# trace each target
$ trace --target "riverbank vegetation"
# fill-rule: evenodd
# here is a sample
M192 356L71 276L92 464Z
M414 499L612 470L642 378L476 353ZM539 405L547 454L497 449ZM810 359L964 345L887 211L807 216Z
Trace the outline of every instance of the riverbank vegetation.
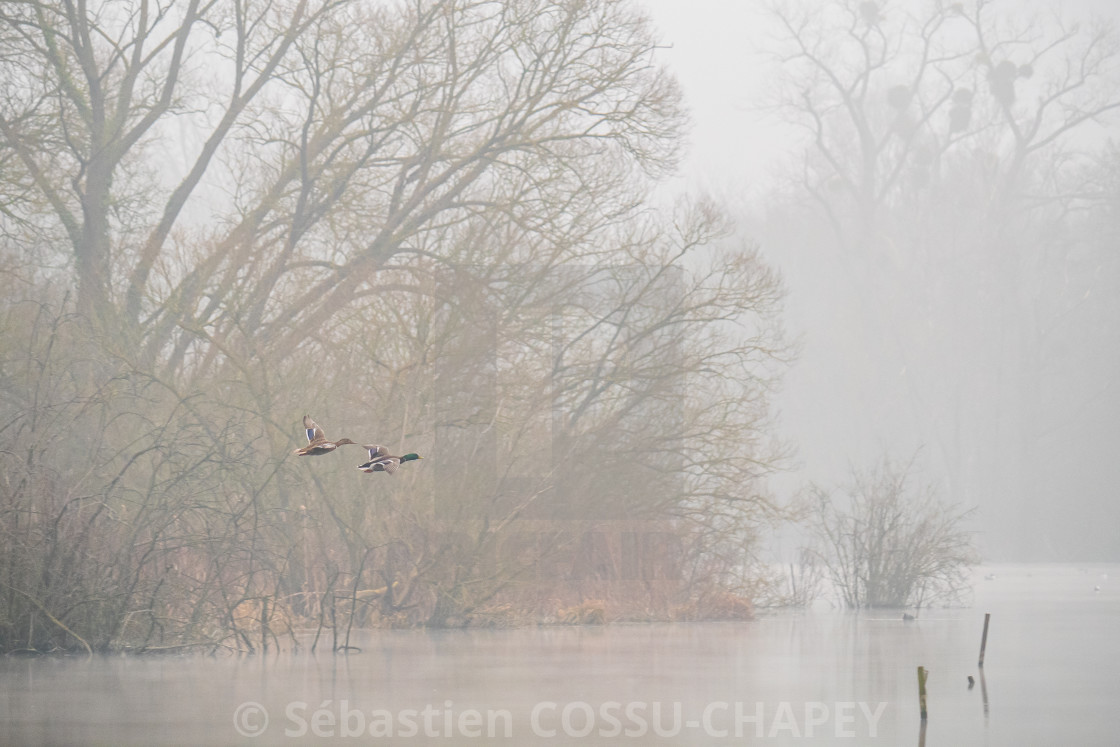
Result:
M329 631L336 646L354 625L433 626L744 616L750 591L735 574L760 525L777 514L762 480L783 455L768 433L768 394L788 352L778 321L780 285L751 245L734 241L718 207L697 198L656 205L648 195L677 162L685 120L676 83L654 63L655 37L636 8L618 0L210 3L189 0L167 4L8 4L0 17L2 75L0 380L0 650L149 650L201 646L257 651L298 629ZM355 470L363 455L355 446L314 458L293 457L307 411L335 438L392 445L426 456L391 476Z

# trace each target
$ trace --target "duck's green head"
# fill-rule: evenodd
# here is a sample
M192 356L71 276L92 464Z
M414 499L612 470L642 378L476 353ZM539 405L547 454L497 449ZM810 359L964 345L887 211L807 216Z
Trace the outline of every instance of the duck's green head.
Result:
M409 461L418 460L423 458L416 453L409 453L404 455L400 459L401 463Z

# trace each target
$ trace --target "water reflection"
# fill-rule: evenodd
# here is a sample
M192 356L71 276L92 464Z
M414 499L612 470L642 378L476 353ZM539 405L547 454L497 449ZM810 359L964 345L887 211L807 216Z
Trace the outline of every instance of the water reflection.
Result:
M988 693L986 684L986 680L982 666L979 670L979 678L981 686L981 690L983 707L983 712L985 720L985 724L987 724L989 715L989 704Z
M775 614L749 623L614 626L480 631L352 631L361 654L300 653L241 658L172 657L0 658L0 744L302 744L351 735L398 744L456 744L464 741L524 745L599 744L702 745L752 739L767 744L902 744L919 728L919 744L953 745L1048 744L1113 744L1112 729L1105 716L1120 695L1120 683L1101 662L1120 662L1120 645L1112 631L1120 610L1118 595L1070 586L1066 567L1024 570L1008 566L978 588L975 608L924 611L917 621L904 622L896 612L853 614L815 612ZM988 640L988 659L978 673L984 713L976 712L974 691L960 685L976 670L976 630L988 609L1000 621ZM921 725L913 675L919 663L934 671L927 683L931 732ZM990 670L1002 700L996 716L989 715L986 670ZM261 738L241 736L263 727Z

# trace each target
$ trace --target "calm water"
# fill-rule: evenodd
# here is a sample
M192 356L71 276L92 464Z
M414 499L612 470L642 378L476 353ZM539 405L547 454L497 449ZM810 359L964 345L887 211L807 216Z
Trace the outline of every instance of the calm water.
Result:
M340 738L349 743L558 745L567 744L704 745L725 743L918 745L920 737L916 666L929 668L926 745L1120 745L1114 713L1120 701L1120 566L1083 566L994 566L978 569L973 607L924 613L911 623L888 611L855 615L823 610L766 616L749 623L621 625L592 628L538 628L506 631L370 632L357 641L364 651L347 656L291 654L262 658L0 658L0 745L98 744L305 744ZM992 614L983 683L976 665L985 611ZM976 687L968 689L967 675L977 677Z

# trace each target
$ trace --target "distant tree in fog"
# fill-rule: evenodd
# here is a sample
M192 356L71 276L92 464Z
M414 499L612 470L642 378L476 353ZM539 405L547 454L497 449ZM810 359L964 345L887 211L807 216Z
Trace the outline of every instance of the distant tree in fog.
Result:
M1099 487L1071 485L1047 455L1093 452L1105 426L1093 418L1116 362L1103 360L1098 350L1115 347L1120 331L1106 300L1116 281L1108 253L1093 237L1110 199L1099 183L1101 149L1120 106L1120 46L1114 29L1104 22L1075 23L1064 19L1057 2L1051 15L1023 16L1020 9L983 1L968 3L774 3L775 53L781 62L781 80L774 82L781 113L804 132L803 161L791 172L789 197L772 216L789 244L841 271L827 280L852 307L843 317L829 311L846 337L841 375L847 388L865 394L853 410L882 426L876 437L894 440L903 432L929 444L932 466L945 476L955 498L973 504L983 501L997 555L1084 552L1079 523L1064 521L1048 498L1065 490L1091 496L1099 511L1107 502ZM1096 553L1113 541L1103 532L1093 539Z

